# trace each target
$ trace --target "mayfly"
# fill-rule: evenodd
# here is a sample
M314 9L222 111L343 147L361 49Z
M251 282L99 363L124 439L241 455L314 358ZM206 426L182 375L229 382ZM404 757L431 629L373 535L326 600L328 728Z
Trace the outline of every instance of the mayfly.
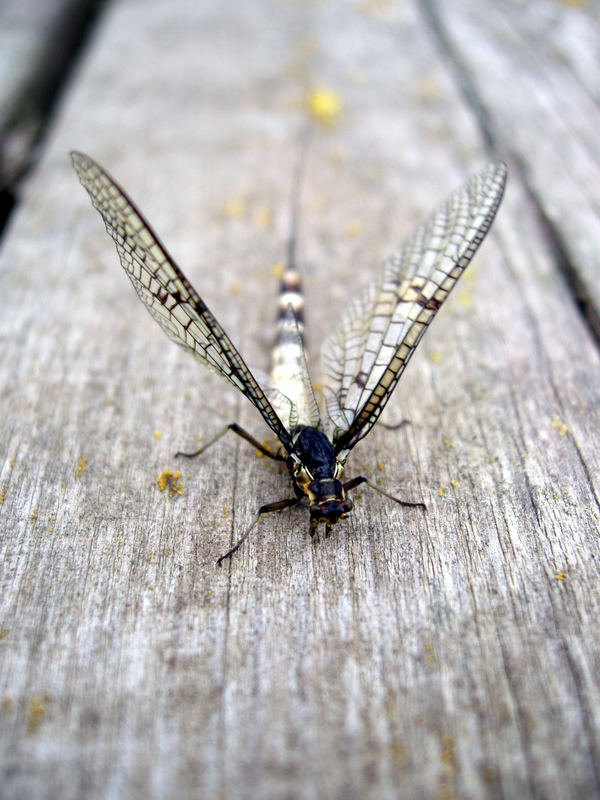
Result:
M354 507L347 493L364 483L402 505L425 508L422 503L406 502L385 493L362 476L343 482L344 467L351 451L377 422L408 362L429 325L482 242L493 221L503 194L508 169L502 162L489 164L453 194L390 256L361 293L355 296L337 327L322 347L324 413L320 410L309 376L304 345L304 323L300 276L294 257L295 225L294 213L287 265L281 279L277 333L269 378L252 373L222 327L162 244L133 202L104 169L84 153L72 152L73 165L116 246L120 261L142 302L170 339L242 392L257 409L280 443L280 450L273 454L235 423L228 426L193 456L203 451L230 428L267 455L286 464L296 496L261 506L248 530L218 562L232 556L264 514L293 506L307 496L310 507L310 534L323 522L326 533Z

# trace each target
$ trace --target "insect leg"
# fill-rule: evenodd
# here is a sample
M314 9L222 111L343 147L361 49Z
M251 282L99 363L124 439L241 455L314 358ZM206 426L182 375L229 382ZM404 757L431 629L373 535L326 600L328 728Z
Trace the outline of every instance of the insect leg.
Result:
M264 515L272 512L279 511L285 508L293 506L299 503L302 498L289 498L261 506L256 515L252 523L240 539L236 543L233 547L222 556L217 559L217 566L221 566L224 559L229 558L236 552L247 538L253 529Z
M421 502L417 502L403 501L384 491L378 487L364 476L357 476L344 484L344 489L346 492L354 489L364 483L371 489L405 507L411 507L420 508L427 512L427 508L425 504Z
M397 430L407 425L412 425L411 421L408 419L402 419L401 421L395 424L390 424L382 422L379 423L379 426L391 431L393 430Z
M280 453L274 453L269 450L246 431L236 423L232 423L224 428L214 437L208 442L196 451L189 453L178 451L174 457L180 457L192 458L201 454L214 444L230 430L232 431L251 444L264 455L278 461L285 461L287 458Z

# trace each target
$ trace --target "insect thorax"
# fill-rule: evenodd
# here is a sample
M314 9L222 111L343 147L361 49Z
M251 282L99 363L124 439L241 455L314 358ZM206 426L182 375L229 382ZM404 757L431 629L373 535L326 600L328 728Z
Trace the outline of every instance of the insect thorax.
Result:
M300 427L293 432L294 450L287 462L297 495L306 495L310 501L311 523L313 529L321 520L329 527L352 510L352 502L346 497L342 482L343 466L336 458L333 446L324 433L310 427Z

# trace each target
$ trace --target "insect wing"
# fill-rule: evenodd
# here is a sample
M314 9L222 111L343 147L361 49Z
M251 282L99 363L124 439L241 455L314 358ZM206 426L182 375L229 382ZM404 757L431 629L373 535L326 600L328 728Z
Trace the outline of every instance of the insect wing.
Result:
M90 196L92 203L102 216L107 231L113 239L121 262L139 297L153 317L172 340L190 353L208 369L222 377L237 388L251 401L286 448L291 449L291 439L273 408L239 353L219 323L170 256L130 198L94 160L81 152L72 152L72 162L80 181Z
M472 258L492 223L503 195L507 172L506 164L497 163L489 165L448 198L406 241L385 263L375 277L353 301L335 331L322 347L325 401L333 429L332 437L337 454L349 451L375 424L426 329Z

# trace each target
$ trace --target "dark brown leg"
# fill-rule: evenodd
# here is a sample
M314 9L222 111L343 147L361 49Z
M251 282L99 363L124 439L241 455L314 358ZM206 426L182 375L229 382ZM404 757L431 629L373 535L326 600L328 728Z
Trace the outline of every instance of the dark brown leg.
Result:
M239 548L248 537L250 533L264 515L270 513L298 504L302 498L289 498L264 505L259 509L251 525L243 535L236 543L233 547L222 556L217 559L217 566L221 567L223 560L232 556Z
M352 479L344 484L344 490L347 492L356 488L363 483L380 494L405 507L420 508L427 512L426 504L419 502L403 501L384 491L371 482L364 476L359 476Z
M204 452L215 443L230 430L232 431L251 444L264 455L274 460L281 461L285 461L286 457L280 453L274 453L270 451L236 423L232 423L224 428L214 437L208 442L196 451L189 453L178 451L174 457L181 457L192 458L198 456Z

